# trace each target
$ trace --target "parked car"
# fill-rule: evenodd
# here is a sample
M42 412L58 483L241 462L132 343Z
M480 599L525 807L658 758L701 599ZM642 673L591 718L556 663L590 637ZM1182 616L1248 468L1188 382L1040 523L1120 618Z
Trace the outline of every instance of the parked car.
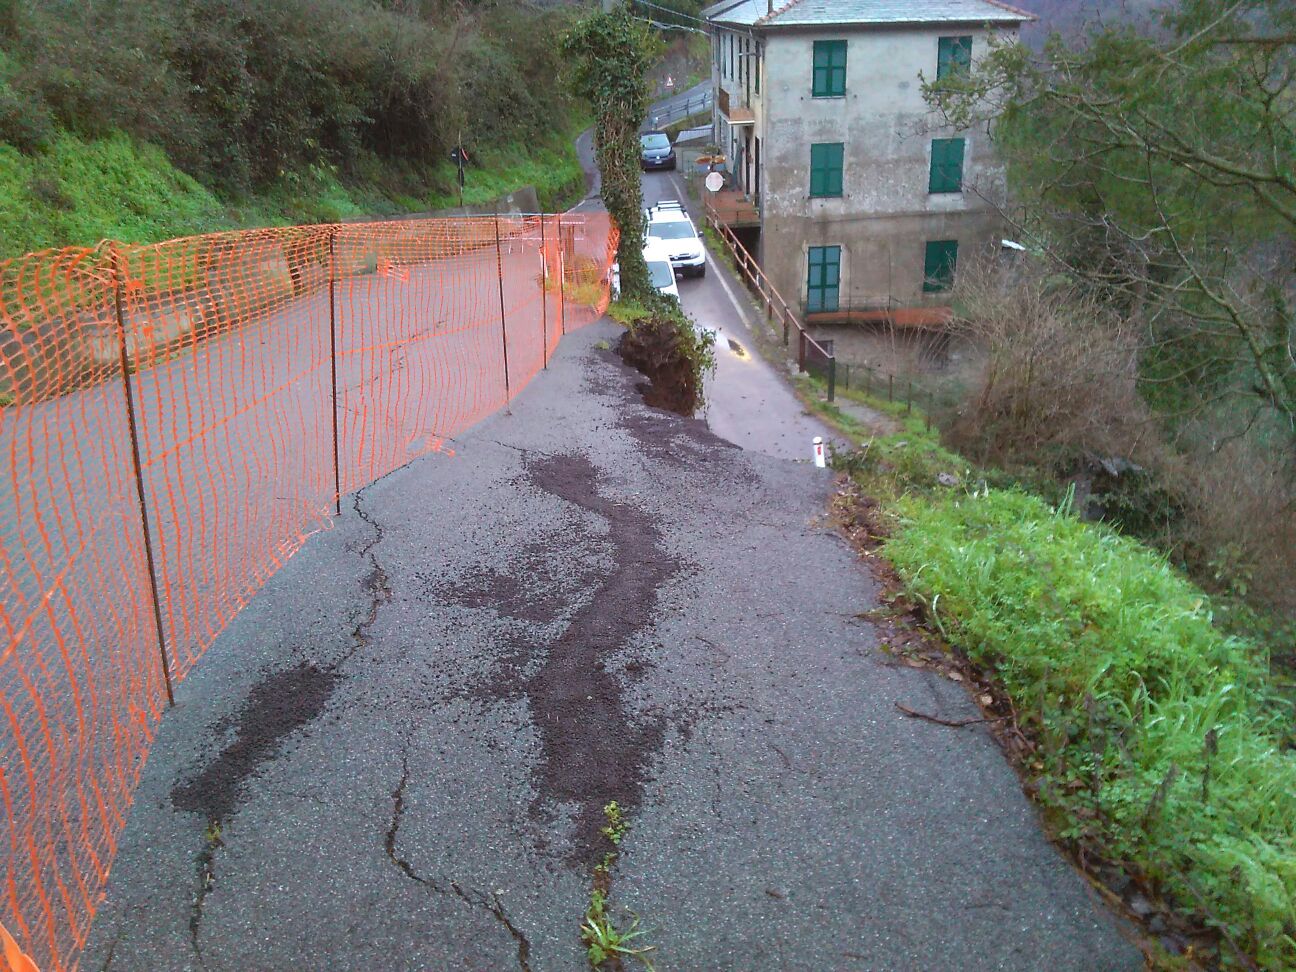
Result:
M646 171L656 169L676 170L676 155L669 137L665 132L656 131L642 133L640 137L641 147L641 168Z
M647 238L669 255L670 264L678 273L700 277L705 275L706 265L705 246L692 221L679 202L674 199L661 202L647 210Z
M667 254L651 241L644 248L643 252L652 285L660 292L671 296L678 300L680 296L674 273ZM620 295L620 275L619 264L613 262L610 282L613 299L618 299Z
M647 240L643 253L648 269L651 282L655 289L664 294L672 296L677 300L681 299L669 255L669 251L665 249L657 241Z

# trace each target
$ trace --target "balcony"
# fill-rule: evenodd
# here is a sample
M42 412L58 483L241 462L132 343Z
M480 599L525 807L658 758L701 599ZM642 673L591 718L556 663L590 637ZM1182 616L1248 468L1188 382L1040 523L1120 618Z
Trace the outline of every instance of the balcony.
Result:
M744 194L736 189L723 189L714 193L707 193L706 208L708 215L732 228L760 227L760 212L757 206L745 198Z
M721 86L718 90L718 97L717 102L721 113L732 126L748 125L755 125L755 116L751 109L742 105L731 103L731 93ZM742 100L733 97L733 101Z

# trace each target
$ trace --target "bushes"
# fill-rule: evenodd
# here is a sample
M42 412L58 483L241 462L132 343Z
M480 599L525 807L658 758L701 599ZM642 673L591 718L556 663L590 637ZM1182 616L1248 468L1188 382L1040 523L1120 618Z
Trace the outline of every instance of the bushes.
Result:
M484 5L358 4L345 0L263 0L234 4L221 0L103 0L92 5L68 0L42 0L21 4L2 0L0 28L6 39L0 58L0 141L34 155L67 130L89 142L124 132L138 143L159 144L177 167L227 199L275 191L293 173L325 172L344 183L358 181L378 167L396 170L405 196L425 197L451 146L461 136L475 158L516 146L551 145L569 125L573 104L559 84L558 33L571 16L565 10Z
M948 442L979 463L991 462L1037 484L1048 480L1077 483L1080 513L1099 517L1170 554L1211 591L1247 598L1253 605L1296 619L1296 594L1290 582L1290 553L1296 546L1296 467L1281 430L1269 431L1256 415L1239 413L1235 397L1212 391L1216 404L1176 415L1159 414L1147 403L1162 386L1139 367L1160 348L1113 305L1063 275L1049 276L1042 265L1029 264L1008 275L969 268L960 279L955 326L978 347L985 361L946 430Z
M902 525L884 549L914 592L928 603L953 642L999 678L1038 745L1038 794L1063 835L1139 870L1270 970L1296 965L1296 753L1292 749L1292 709L1267 692L1266 660L1257 648L1216 631L1207 599L1161 558L1132 541L1019 492L985 489L969 495L953 490L940 500L904 500Z

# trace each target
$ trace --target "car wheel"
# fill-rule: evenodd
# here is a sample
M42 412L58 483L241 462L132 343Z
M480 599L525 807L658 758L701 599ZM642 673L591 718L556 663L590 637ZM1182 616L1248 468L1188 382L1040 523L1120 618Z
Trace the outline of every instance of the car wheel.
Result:
M696 276L700 278L705 276L706 272L706 268L705 264L696 270Z

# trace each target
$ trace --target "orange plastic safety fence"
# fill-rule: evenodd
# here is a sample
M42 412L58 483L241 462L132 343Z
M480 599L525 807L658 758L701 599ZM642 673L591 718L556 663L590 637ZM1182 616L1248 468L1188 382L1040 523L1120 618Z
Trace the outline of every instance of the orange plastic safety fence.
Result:
M606 307L616 233L605 213L556 216L442 219L268 229L188 238L150 246L105 245L43 252L0 264L0 809L4 823L0 924L42 969L72 969L87 934L171 679L178 682L253 594L312 533L327 526L340 494L346 494L430 451L451 451L451 438L504 404L546 365L564 332L596 319Z

